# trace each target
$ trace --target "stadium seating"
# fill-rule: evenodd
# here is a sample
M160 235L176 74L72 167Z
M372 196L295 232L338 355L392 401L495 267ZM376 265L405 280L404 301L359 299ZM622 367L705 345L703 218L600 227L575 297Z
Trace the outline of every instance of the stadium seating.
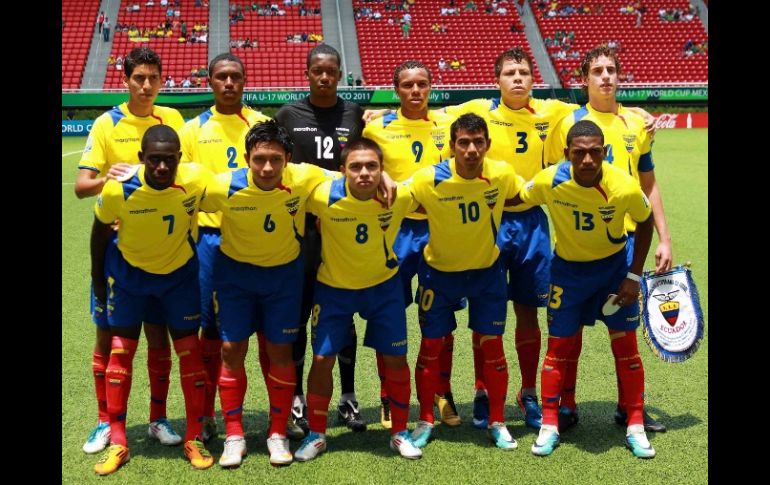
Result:
M96 22L99 12L100 0L63 0L62 5L62 19L63 23L62 34L62 89L76 89L80 86L90 46L96 27Z
M357 30L363 75L368 85L391 85L394 68L400 63L410 59L420 60L432 69L434 85L491 84L495 83L493 67L496 57L505 50L515 46L523 46L532 54L524 32L511 33L511 24L522 26L521 20L514 2L500 3L508 11L503 15L497 13L485 14L483 0L475 0L477 11L464 11L466 0L459 0L455 2L460 14L450 15L441 15L441 8L448 5L448 0L417 0L409 9L412 19L408 38L403 37L399 20L405 12L401 10L385 10L385 3L359 0L353 0L353 8L370 8L383 14L381 19L363 18L355 22ZM448 63L456 56L465 63L465 69L455 70L439 70L437 66L441 57ZM431 27L435 23L447 25L448 33L434 33ZM539 70L535 65L535 82L543 82ZM391 16L394 20L392 25L387 23ZM401 4L393 0L385 0L390 3Z
M321 15L300 15L300 6L285 6L283 1L275 0L276 4L285 11L285 15L259 15L251 9L250 3L231 2L231 6L239 3L243 11L243 20L230 24L230 41L250 40L258 43L256 48L246 48L232 47L230 51L242 59L246 67L246 87L302 87L307 86L307 80L304 75L307 52L318 42L287 42L287 36L302 33L323 35ZM304 8L309 10L320 9L320 0L304 0Z
M561 78L565 87L577 85L579 81L571 77L568 72L579 66L586 51L600 44L613 40L620 42L619 56L622 73L633 73L633 83L680 83L708 81L708 51L685 57L683 48L688 39L698 44L708 41L708 36L700 19L696 17L690 21L665 21L659 18L658 9L678 9L686 12L689 5L688 0L645 0L641 3L648 9L643 15L641 27L636 27L636 14L621 13L620 8L634 3L630 0L588 0L581 2L591 8L592 13L583 14L577 13L549 18L545 14L548 9L547 2L531 0L531 5L543 39L552 38L557 31L572 31L576 34L569 50L577 50L581 56L575 59L553 59L556 72L566 68L565 74ZM600 14L595 13L597 4L604 8ZM538 3L547 3L543 11L538 8ZM559 47L550 47L549 53L557 52ZM559 10L567 2L559 2Z
M191 70L208 65L208 43L179 43L180 27L174 28L172 36L163 38L150 38L146 41L139 42L130 40L126 32L115 32L115 24L135 25L141 30L145 28L153 29L166 20L166 9L160 6L160 2L155 0L155 6L147 7L144 0L121 0L120 10L117 20L113 22L113 43L111 54L116 58L120 56L125 57L134 47L148 46L160 55L162 62L163 78L171 74L178 88L184 78L191 78ZM173 19L186 22L188 37L192 32L195 24L209 24L209 8L195 6L195 0L181 0L179 8L181 15ZM124 73L113 66L108 66L103 88L123 89L122 79ZM127 11L127 7L133 4L140 4L140 11ZM206 79L201 77L202 87L206 87Z

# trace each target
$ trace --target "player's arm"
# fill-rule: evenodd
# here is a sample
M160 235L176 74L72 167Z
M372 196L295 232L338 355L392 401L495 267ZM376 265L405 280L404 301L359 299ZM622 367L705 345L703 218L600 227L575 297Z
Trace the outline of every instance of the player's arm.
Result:
M80 199L97 195L101 192L107 180L114 179L118 179L124 176L130 172L133 166L127 163L118 163L110 167L105 177L99 177L96 170L88 168L81 168L75 182L75 193Z
M614 303L624 306L628 306L637 301L640 289L640 279L651 242L653 227L653 215L651 214L645 221L637 224L635 236L633 257L630 269L628 274L633 276L625 278L620 284Z
M381 174L380 182L378 187L378 191L383 197L385 201L388 208L391 208L396 198L397 192L397 185L393 180L384 170Z
M659 273L670 270L673 264L673 257L671 237L668 228L663 205L661 193L655 176L654 169L649 171L639 172L640 182L643 191L650 201L654 222L654 226L657 233L659 241L655 251L655 272Z
M91 275L94 294L98 301L106 304L107 298L107 282L104 269L104 262L107 246L109 243L112 231L110 224L106 224L100 221L98 217L94 217L90 241L91 263Z

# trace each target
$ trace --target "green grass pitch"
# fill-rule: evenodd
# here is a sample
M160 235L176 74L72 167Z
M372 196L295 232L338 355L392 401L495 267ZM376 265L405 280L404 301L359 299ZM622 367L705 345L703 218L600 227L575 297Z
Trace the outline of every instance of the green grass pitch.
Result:
M520 446L510 453L494 449L484 433L470 426L473 377L471 347L466 312L460 312L455 341L453 391L464 423L456 429L438 425L421 461L407 461L396 456L388 447L388 432L379 425L379 388L373 350L359 347L355 389L370 430L357 435L338 425L330 411L329 451L316 460L279 469L270 467L266 450L267 398L258 365L254 340L246 362L249 381L244 416L249 454L240 469L194 471L184 459L181 447L165 447L147 438L149 390L146 367L146 346L141 343L135 359L134 378L128 414L128 435L132 460L111 477L99 479L91 469L99 455L85 455L80 448L97 419L90 364L95 332L88 313L90 262L88 245L94 198L78 201L72 188L85 138L62 138L62 483L71 483L379 483L539 483L562 484L587 483L659 483L696 484L708 482L708 323L701 349L684 364L667 364L655 358L639 333L640 350L646 369L647 409L667 425L669 432L650 436L659 456L652 460L636 460L624 446L624 431L612 421L616 398L614 370L606 329L601 323L585 332L577 389L580 423L562 435L562 444L550 458L535 458L529 450L537 434L525 426L514 398L520 379L513 341L514 318L510 306L505 344L511 374L506 419L510 430ZM675 263L691 262L705 317L708 322L708 131L704 129L661 131L656 135L655 163L674 244ZM176 361L172 370L168 415L177 432L184 432L184 410ZM409 363L413 367L420 341L414 304L409 309ZM219 417L220 435L208 446L217 460L223 446L222 421ZM413 389L410 429L417 418L416 396ZM332 404L336 404L339 394L337 370ZM655 237L646 268L652 267ZM359 335L364 333L363 321L358 321Z

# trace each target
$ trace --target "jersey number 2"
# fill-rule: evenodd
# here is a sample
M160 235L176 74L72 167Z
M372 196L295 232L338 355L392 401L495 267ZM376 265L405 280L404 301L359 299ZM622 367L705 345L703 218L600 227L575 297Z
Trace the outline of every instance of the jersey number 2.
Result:
M238 168L238 165L236 160L237 150L232 146L231 146L227 148L227 154L228 160L227 164L228 168L235 169L233 168Z

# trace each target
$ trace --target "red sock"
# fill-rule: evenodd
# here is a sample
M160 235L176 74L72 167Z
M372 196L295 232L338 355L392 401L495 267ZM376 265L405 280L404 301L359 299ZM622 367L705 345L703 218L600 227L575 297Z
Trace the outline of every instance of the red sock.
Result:
M268 372L270 368L270 363L267 352L266 347L266 342L265 337L263 332L257 332L258 351L258 357L260 365L260 369L262 373L266 388L269 386L268 379ZM294 379L296 380L296 376Z
M126 422L127 404L130 393L132 380L132 364L139 340L113 336L111 342L111 351L105 377L107 383L106 388L107 409L109 417L111 432L111 443L127 446L126 429Z
M484 373L484 382L486 383L490 409L489 420L489 424L497 422L504 423L504 409L509 377L506 358L504 352L502 340L502 336L481 335L479 340L482 354L484 359L483 369Z
M536 325L531 327L517 326L515 330L515 343L521 375L521 389L536 388L538 366L539 362L541 342L541 332L539 326Z
M190 336L174 340L173 344L179 360L180 380L185 402L186 418L187 423L184 441L186 442L200 437L202 424L203 410L206 393L206 383L207 375L202 359L199 340L197 335Z
M623 387L620 380L620 368L617 360L615 360L616 380L617 389L618 395L618 407L623 410L625 410L626 405L623 391Z
M217 388L222 363L221 356L221 351L222 341L219 339L210 339L201 334L200 339L202 360L207 374L206 389L203 412L203 416L211 417L215 417L215 404Z
M156 349L148 348L147 362L150 385L151 396L150 409L150 421L153 422L161 418L166 417L166 402L169 390L169 377L172 365L171 355L171 351L170 347Z
M481 335L474 331L472 334L472 344L474 368L475 380L474 388L477 390L485 390L486 388L483 376L483 366L484 360L479 341Z
M561 337L549 336L548 342L548 346L541 373L542 423L547 425L558 426L558 410L561 390L562 390L566 364L566 360L572 351L576 337Z
M574 343L571 351L567 359L563 379L560 404L574 411L576 408L576 383L578 367L578 363L582 348L582 326L574 338Z
M219 382L219 392L222 414L224 419L226 436L237 435L244 436L244 432L242 424L243 403L247 386L247 377L244 366L238 369L228 369L223 365L221 370Z
M409 405L411 389L410 386L410 371L408 365L401 368L385 368L385 384L390 403L392 425L391 432L392 435L402 431L406 430L409 412Z
M610 340L619 378L625 399L625 408L628 418L628 425L643 425L644 377L644 370L642 361L639 355L635 330L627 331L619 331L609 330Z
M380 381L380 399L388 396L385 386L384 382L385 378L385 369L384 360L381 352L376 352L376 359L378 376Z
M434 397L439 379L439 358L443 343L443 338L430 338L422 337L421 343L416 365L415 374L415 380L418 400L420 405L419 419L430 423L434 423L433 405L434 407Z
M92 371L94 379L96 397L98 405L98 418L100 422L109 422L109 415L107 411L106 385L105 374L109 361L109 356L105 356L97 352L93 352L92 357Z
M284 436L286 435L286 427L291 408L293 395L296 383L296 375L294 363L290 361L288 365L281 367L271 364L267 379L267 387L270 409L271 424L268 436L277 433Z
M323 396L308 392L306 395L308 410L309 427L311 431L319 433L326 433L328 410L331 396Z
M453 350L454 338L451 333L444 338L444 343L442 347L439 359L440 377L436 393L443 396L448 392L451 392L451 379L453 356Z

